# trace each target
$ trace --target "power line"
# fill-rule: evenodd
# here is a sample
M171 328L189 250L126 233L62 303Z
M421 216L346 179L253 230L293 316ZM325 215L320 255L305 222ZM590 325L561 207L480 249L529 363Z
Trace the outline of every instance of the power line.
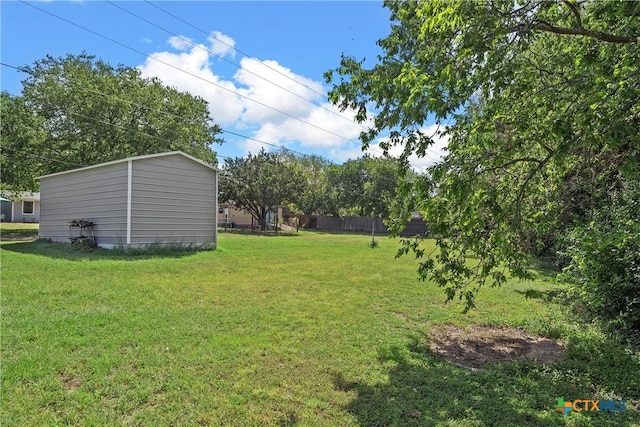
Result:
M14 152L22 154L26 156L70 165L80 167L85 167L89 165L75 163L38 155L26 151L2 146L0 151L7 149ZM75 112L67 111L66 114L81 117L92 121L123 130L131 130L123 126L79 113ZM133 129L133 131L144 136L156 139L166 143L171 143L168 139L146 133L138 129ZM378 198L370 195L364 195L367 199L385 203L387 202L381 198ZM364 196L360 193L343 188L338 189L339 190L353 195ZM224 178L240 184L244 184L235 178L225 173ZM216 157L232 160L230 157L217 154L216 152ZM2 65L8 66L12 68L19 69L16 67L10 66L4 63L0 63ZM392 181L385 177L382 177L390 182Z
M181 119L182 117L171 112L156 109L152 109L145 105L141 104L93 89L91 89L85 86L77 85L67 81L66 83L80 90L96 94L100 96L108 97L114 100L125 102L131 105L152 111L158 112L175 118ZM255 138L240 134L236 132L221 128L221 132L230 134L258 142L259 143L287 151L307 158L309 155L292 149ZM125 129L124 127L108 122L104 121L75 112L68 112L68 114L74 115L102 123L107 125ZM27 74L34 74L24 68L0 62L0 65L8 67ZM136 130L138 132L146 136L158 139L166 142L170 142L165 139ZM221 155L216 152L216 156L225 159L230 159L230 157ZM78 165L76 164L69 163L73 165Z
M126 99L120 98L114 95L107 94L103 92L84 86L74 84L69 81L65 82L80 90L101 96L108 97L114 100L121 101L140 108L161 113L176 118L181 119L182 117L168 111L154 110L145 105ZM220 128L222 133L227 133L263 144L288 151L301 156L307 157L309 155L286 147L241 134L224 128ZM0 62L0 65L8 67L27 74L33 74L25 68L23 68ZM217 157L228 158L228 157L216 153ZM88 118L88 117L73 112L69 114L79 115ZM153 135L146 135L152 137L156 137ZM103 123L111 125L110 123L103 122Z
M319 92L292 77L269 65L258 60L252 55L239 49L223 40L216 37L213 37L219 42L261 65L270 69L275 72L315 93L325 97L327 94ZM211 38L211 34L168 11L147 0L144 2L154 7L168 15ZM317 106L348 121L357 125L366 130L368 130L368 128L360 123L354 122L334 111L323 107L307 99L307 100ZM441 155L427 147L425 149L437 155ZM373 152L383 155L385 154L373 149L369 149ZM183 40L195 46L191 41L178 36ZM437 161L438 160L425 155L425 157L431 160ZM156 25L143 18L139 18L155 26ZM239 67L253 74L258 75L240 66ZM280 86L268 80L269 79L264 79L278 86ZM224 59L220 55L214 55ZM133 15L138 16L128 11L127 11ZM168 31L161 27L158 28ZM175 35L177 34L169 32L171 34ZM227 61L236 64L231 61ZM353 140L347 140L351 142ZM434 135L438 132L436 131Z
M227 43L223 40L216 38L216 40L225 45L233 49L237 52L258 63L266 67L292 81L298 84L315 93L324 97L327 94L319 92L303 83L273 67L269 66L269 65L255 59L255 57L239 49L234 46ZM211 35L204 30L203 30L182 19L174 14L147 0L144 2L154 7L168 15L185 24L209 37Z
M75 163L38 155L9 147L0 147L3 149L7 149L30 157L71 165L71 166L84 167L89 165ZM109 126L123 130L132 130L123 126L79 113L67 110L66 114L76 116ZM387 203L389 202L381 198L340 187L336 190L349 194L359 196L363 196L367 199L378 202ZM232 134L254 140L258 142L279 148L307 157L309 155L283 147L253 138L229 131L224 131ZM146 133L138 129L133 129L133 131L144 136L156 139L166 143L171 143L168 139ZM94 90L88 90L103 96L124 101L134 105L143 107L152 110L142 105ZM0 62L0 65L8 67L29 74L33 74L28 71L15 66ZM180 118L179 116L169 112L155 109L154 111ZM242 184L237 179L225 174L226 179ZM393 180L382 175L382 178L386 181L391 182L397 185L397 180ZM233 160L229 157L216 153L216 157L219 158ZM86 88L78 85L72 85L85 91ZM16 98L18 96L8 95L12 97ZM336 164L330 161L330 164L334 165Z
M231 93L237 96L253 102L291 118L330 134L351 143L359 143L334 132L278 109L270 106L245 95L243 95L216 83L147 54L127 45L102 34L52 13L22 0L19 1L24 4L83 30L98 36L150 59L151 59L184 73ZM186 22L155 5L149 2L146 2L153 6L186 23ZM383 155L385 154L369 147L369 151ZM427 147L426 150L432 152L438 156L439 154ZM438 161L438 160L425 155L427 159ZM247 55L246 53L236 49L240 53ZM245 137L248 139L256 140L255 138ZM267 143L267 145L276 145ZM194 27L200 31L204 31ZM300 84L297 80L293 80ZM227 44L229 46L235 48Z
M17 71L22 72L28 73L25 69L25 67L19 67L8 64L1 62L0 61L0 65L17 70Z
M47 157L34 154L23 150L19 150L14 148L3 145L0 149L0 151L9 150L15 152L20 153L29 157L55 162L61 163L73 166L82 167L88 166L85 164L80 164L66 161L58 159L55 159Z
M24 1L20 0L20 2L40 11L70 24L107 40L148 58L163 64L191 76L231 93L239 97L243 98L269 109L313 127L349 142L356 142L350 139L310 122L256 100L248 96L242 94L209 80L164 61L140 51L134 48L95 31L61 17Z
M114 100L121 101L140 108L161 113L174 118L182 119L183 117L168 111L153 109L145 105L137 103L128 99L125 99L93 89L83 85L75 84L68 80L65 83L82 91L95 94L99 96L107 97ZM221 128L222 133L227 133L280 149L304 157L309 157L310 155L279 145L248 136L232 131ZM91 120L114 127L126 130L123 126L100 120L94 117L90 117L76 112L67 112L69 114ZM19 67L0 62L0 65L8 67L24 73L33 75L34 73L24 67ZM136 133L165 142L171 142L163 138L143 132L135 128ZM230 157L222 155L216 152L216 156L222 159L231 159ZM61 163L66 163L75 166L85 166L64 161ZM395 183L395 181L386 177L381 177L387 181ZM329 161L330 164L335 165L337 163ZM373 199L377 201L382 199ZM48 159L55 161L55 159Z
M14 152L17 152L30 157L56 162L78 167L84 167L89 165L75 163L38 155L9 147L2 147L2 149L8 149ZM115 128L123 130L131 130L130 128L97 118L76 112L66 110L66 114L83 118ZM94 90L88 90L99 95L122 101L154 111L158 112L178 118L182 117L169 112L155 109L153 110L148 107L118 97ZM309 157L309 155L283 147L230 131L223 130L223 132L229 133L252 140L297 154L303 157ZM386 203L384 199L364 194L343 188L339 188L340 191L354 195L363 196L370 200ZM133 129L133 131L141 135L167 143L172 143L168 139L146 133L139 129ZM8 67L29 74L33 74L28 71L15 66L0 62L0 65ZM381 178L396 185L398 181L383 176ZM230 157L215 153L217 158L232 160ZM226 179L238 182L235 178L225 175ZM78 85L72 85L82 90L87 90L85 87ZM14 98L18 96L8 95ZM332 161L328 163L335 165Z
M325 107L318 103L299 94L294 91L283 86L256 73L210 50L205 48L189 39L172 32L169 30L111 1L106 0L107 3L155 27L164 31L169 34L178 38L196 48L204 51L214 56L271 84L303 100L344 120L357 125L366 130L367 127L359 123L353 121L335 111ZM276 69L267 65L262 62L248 56L246 57L275 71ZM216 40L234 49L236 48L216 37L212 37ZM308 89L309 87L290 77L290 79ZM283 73L278 70L279 74L288 77L287 74ZM328 95L313 91L324 97Z

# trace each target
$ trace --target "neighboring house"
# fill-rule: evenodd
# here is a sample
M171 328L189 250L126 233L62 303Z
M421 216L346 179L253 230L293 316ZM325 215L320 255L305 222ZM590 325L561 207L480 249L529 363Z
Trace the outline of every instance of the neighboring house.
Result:
M69 227L72 220L87 220L94 224L92 228L96 243L102 247L141 247L157 244L215 248L217 241L217 217L218 169L180 151L150 155L138 156L40 177L41 196L40 237L58 242L68 242L79 229Z
M1 206L0 220L4 222L21 222L36 223L40 221L40 193L34 192L5 192L2 197Z
M228 203L223 203L219 205L218 218L218 223L219 227L240 228L252 228L253 224L256 222L252 215L247 211L236 207Z
M219 208L218 215L218 223L219 227L238 228L254 228L259 226L258 222L248 211L236 207L230 203L222 203ZM273 226L274 223L282 218L282 207L278 207L277 211L274 209L267 212L267 223Z

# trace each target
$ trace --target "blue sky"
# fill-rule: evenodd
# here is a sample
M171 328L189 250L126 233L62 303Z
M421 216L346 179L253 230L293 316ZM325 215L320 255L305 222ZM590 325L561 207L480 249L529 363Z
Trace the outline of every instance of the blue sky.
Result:
M326 93L329 89L323 78L324 72L339 65L341 53L367 59L366 64L374 64L380 51L375 41L388 35L390 27L389 12L379 1L272 2L224 1L154 1L119 2L87 1L61 2L37 1L33 2L5 1L0 2L2 62L14 66L30 65L48 54L56 57L87 52L115 66L120 64L139 68L145 77L156 76L168 85L207 99L212 117L224 129L250 138L224 133L224 145L213 147L222 156L241 156L265 146L256 140L284 146L300 152L319 154L337 163L363 155L357 137L363 126L353 123L353 112L340 112L327 101ZM3 65L0 80L1 89L19 96L24 75ZM429 159L413 159L417 168L432 163L436 148ZM374 143L372 155L379 153Z

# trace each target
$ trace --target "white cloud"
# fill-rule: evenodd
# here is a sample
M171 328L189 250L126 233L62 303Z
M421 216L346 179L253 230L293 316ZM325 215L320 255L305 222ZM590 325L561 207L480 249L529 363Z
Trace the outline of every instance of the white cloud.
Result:
M419 172L424 172L429 167L441 161L446 154L446 148L448 140L448 136L442 134L442 128L435 124L419 130L423 133L432 137L435 143L427 149L425 156L418 156L415 153L409 156L409 163L413 169ZM389 141L389 137L382 137L370 145L367 150L362 151L361 145L356 144L352 146L339 148L331 150L332 157L343 162L350 159L361 157L366 153L373 157L382 157L384 150L380 147L380 143ZM394 157L399 157L402 153L404 149L404 145L396 145L389 148L389 154Z
M256 153L262 148L273 150L274 146L266 146L255 140L265 141L276 146L290 146L295 144L329 157L336 162L363 156L357 136L367 127L353 122L354 111L342 112L335 106L327 102L324 87L321 83L298 74L274 60L263 60L245 57L240 60L240 67L230 79L224 79L215 73L216 61L212 62L212 52L221 55L232 55L235 43L232 38L214 30L208 40L212 46L196 45L186 38L174 37L167 40L174 51L155 52L139 67L144 77L156 76L168 85L208 100L210 112L215 122L230 130L237 129L257 140L247 139L237 144L244 152ZM410 158L411 164L420 171L439 160L447 139L436 134L436 143L422 159L414 155ZM370 155L382 155L378 140L369 150ZM399 155L403 148L398 146L390 150L392 155ZM427 134L435 133L436 128L432 126L424 129Z
M208 101L210 112L215 122L225 126L229 126L236 122L244 109L243 101L236 93L236 88L233 82L223 80L212 72L209 60L211 54L201 45L192 46L178 38L171 38L170 43L177 48L181 48L183 52L159 52L151 54L144 64L138 67L141 71L143 77L158 77L167 85L203 98Z
M170 38L167 42L170 46L177 50L183 51L187 51L190 47L194 46L194 44L192 40L188 38L184 37L174 36Z
M420 132L431 137L434 141L433 145L427 148L424 156L419 156L415 153L409 156L409 163L417 172L424 172L428 167L440 162L446 155L446 149L449 137L442 134L443 127L434 124L420 130ZM373 156L379 156L383 151L379 143L388 141L388 138L383 138L371 146L370 153ZM389 152L394 157L401 155L404 149L404 145L401 144L390 147Z
M354 160L362 156L367 152L362 150L362 146L357 143L353 143L353 144L331 149L330 154L331 158L339 162L344 162L348 160Z
M360 133L364 128L352 121L353 112L341 112L335 107L329 104L321 104L307 109L304 115L298 115L299 119L288 118L284 121L271 121L268 126L264 125L256 134L257 139L267 133L271 140L286 145L298 141L302 147L323 150L347 146L354 144Z
M271 123L264 123L255 133L252 138L255 139L246 139L240 144L245 153L257 154L263 147L266 151L271 151L276 148L275 146L283 145L277 128ZM262 143L258 141L263 141L269 144Z
M294 73L289 69L272 60L261 61L255 58L243 58L240 63L241 67L234 75L234 79L239 85L239 93L253 100L246 103L246 109L241 120L250 123L280 123L292 118L306 115L315 107L311 101L316 102L320 96L316 92L323 93L322 84ZM305 88L309 86L312 90Z
M218 31L213 31L207 39L210 44L210 50L213 54L218 55L223 57L228 55L233 58L235 55L235 41L230 37Z

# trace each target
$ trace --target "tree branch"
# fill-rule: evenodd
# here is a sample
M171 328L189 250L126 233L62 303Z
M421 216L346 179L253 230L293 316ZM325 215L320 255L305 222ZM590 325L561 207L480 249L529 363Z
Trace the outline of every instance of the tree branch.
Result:
M515 210L516 212L516 218L518 230L522 240L526 240L522 226L522 202L524 198L524 194L527 186L529 182L536 174L542 170L542 169L553 156L553 153L549 153L543 160L539 162L537 166L530 171L521 185L518 191L515 202L516 204Z
M525 162L532 162L542 166L548 159L540 159L532 157L523 157L519 158L504 162L504 163L483 169L475 173L473 177L470 182L479 176L487 172L495 171L499 169L505 169L509 167L518 163Z
M567 5L570 8L576 19L578 29L579 28L583 28L583 26L580 13L576 5L570 1L568 0L563 0L563 3Z
M611 43L636 43L640 41L640 36L620 36L587 29L581 27L577 28L560 27L548 23L544 21L530 23L523 23L513 26L507 28L507 33L523 33L532 30L538 30L563 35L579 35L592 38Z

